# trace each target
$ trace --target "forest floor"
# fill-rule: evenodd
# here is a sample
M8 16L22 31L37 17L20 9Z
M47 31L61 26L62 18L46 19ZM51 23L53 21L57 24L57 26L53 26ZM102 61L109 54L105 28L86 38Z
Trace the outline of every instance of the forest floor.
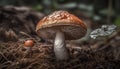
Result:
M18 40L20 41L14 42L10 41L6 43L7 42L0 42L0 69L119 69L120 67L120 44L119 46L120 40L120 36L116 36L109 41L110 42L104 43L104 40L90 40L89 42L81 42L81 44L72 44L68 42L67 45L68 50L69 48L70 58L71 56L70 60L66 61L56 61L56 59L54 55L53 48L53 44L51 43L40 42L36 40L34 47L32 48L32 52L28 54L25 53L24 43L24 39L23 41ZM95 48L95 47L99 47L100 48ZM101 43L99 42L101 41Z
M35 26L38 20L42 17L43 17L43 14L42 14L32 11L29 9L23 7L18 9L18 7L0 7L0 16L2 16L0 22L0 69L120 69L120 31L118 30L108 37L103 38L91 39L87 41L81 41L81 42L77 44L70 41L67 41L67 48L69 51L70 55L70 59L66 61L57 61L54 54L53 47L53 42L45 42L40 40L36 35L34 29L35 31ZM35 44L30 53L26 54L26 50L24 47L24 41L30 38L34 38L35 42ZM29 34L31 35L27 35L28 34ZM34 35L36 36L31 36Z

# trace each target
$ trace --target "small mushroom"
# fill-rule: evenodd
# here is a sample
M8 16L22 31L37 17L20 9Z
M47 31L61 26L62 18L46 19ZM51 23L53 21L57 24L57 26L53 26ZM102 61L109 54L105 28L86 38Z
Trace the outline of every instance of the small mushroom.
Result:
M24 44L24 48L26 49L26 53L28 53L32 51L32 47L34 46L34 41L31 39L27 40L26 40Z
M47 16L40 20L36 27L36 31L39 36L45 39L54 39L54 52L57 59L58 60L66 60L70 58L69 56L70 56L66 47L65 39L66 40L72 40L79 39L85 35L87 30L87 28L85 24L84 24L82 20L81 20L77 17L75 15L71 14L66 11L56 11L51 14Z

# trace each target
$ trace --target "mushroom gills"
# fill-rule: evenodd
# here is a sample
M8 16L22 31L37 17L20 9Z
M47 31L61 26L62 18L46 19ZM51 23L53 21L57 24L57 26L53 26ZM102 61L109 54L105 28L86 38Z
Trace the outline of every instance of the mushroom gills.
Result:
M54 43L54 49L55 55L58 61L59 60L65 60L69 59L69 56L67 48L66 49L65 38L64 33L60 31L57 31Z

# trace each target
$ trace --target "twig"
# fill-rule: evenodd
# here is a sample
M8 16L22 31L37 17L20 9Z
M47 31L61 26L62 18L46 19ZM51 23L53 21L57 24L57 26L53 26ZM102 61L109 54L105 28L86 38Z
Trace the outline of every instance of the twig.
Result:
M3 56L5 60L9 61L4 55L1 51L0 53L2 56L2 58Z
M34 39L36 38L34 38L28 34L22 31L19 32L19 33L32 39L37 43L38 42Z

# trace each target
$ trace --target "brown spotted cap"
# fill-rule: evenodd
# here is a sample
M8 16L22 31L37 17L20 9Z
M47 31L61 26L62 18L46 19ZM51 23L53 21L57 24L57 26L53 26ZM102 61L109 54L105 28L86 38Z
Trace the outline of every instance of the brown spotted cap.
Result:
M56 11L51 14L45 17L41 20L39 22L36 27L36 31L39 36L43 38L50 39L54 39L56 35L56 33L58 30L63 32L65 35L65 39L68 40L80 39L82 37L86 34L87 28L85 24L84 24L82 20L81 20L77 17L75 15L71 14L66 11Z

